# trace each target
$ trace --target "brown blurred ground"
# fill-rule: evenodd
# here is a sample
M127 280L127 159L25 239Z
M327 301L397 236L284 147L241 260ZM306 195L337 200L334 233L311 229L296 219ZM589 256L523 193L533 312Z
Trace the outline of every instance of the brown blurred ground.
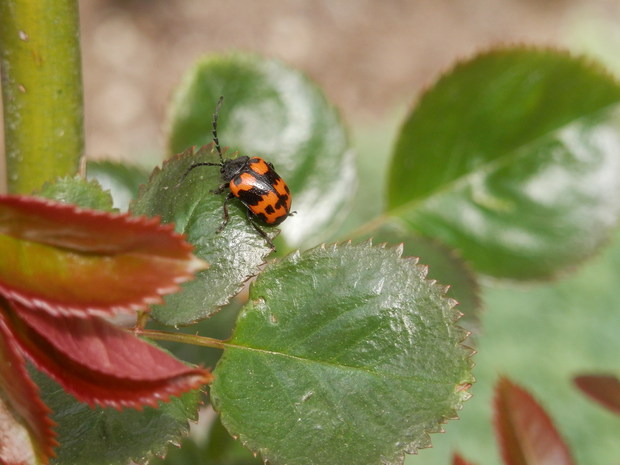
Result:
M397 108L412 102L419 91L456 60L496 44L520 42L574 46L571 33L582 18L620 18L620 0L194 0L91 0L81 2L87 152L90 157L131 158L163 152L165 109L172 91L184 71L201 55L208 52L236 49L256 51L285 61L305 71L318 82L352 124L384 117Z

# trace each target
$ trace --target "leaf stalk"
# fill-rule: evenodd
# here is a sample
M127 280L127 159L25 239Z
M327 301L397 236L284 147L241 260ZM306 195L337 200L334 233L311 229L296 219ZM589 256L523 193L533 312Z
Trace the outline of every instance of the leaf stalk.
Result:
M173 342L178 342L188 344L208 347L220 349L224 349L227 344L223 341L218 339L202 336L182 333L175 333L164 331L135 328L134 330L135 334L157 340L161 340Z

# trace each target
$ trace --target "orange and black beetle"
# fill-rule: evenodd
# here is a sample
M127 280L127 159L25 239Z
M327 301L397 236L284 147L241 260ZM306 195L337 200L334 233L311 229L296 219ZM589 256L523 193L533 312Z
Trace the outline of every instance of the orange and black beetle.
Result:
M220 163L210 163L206 162L196 163L190 166L183 176L182 180L195 168L202 166L219 166L223 184L213 192L219 195L228 188L229 192L223 203L223 222L217 230L218 234L227 224L229 220L227 204L230 199L237 198L245 205L249 221L270 246L274 247L270 239L253 219L257 219L266 225L273 226L280 224L288 217L296 213L290 211L292 198L288 186L276 172L272 164L259 157L240 156L234 159L224 159L217 135L217 120L223 97L219 98L213 118L213 140L220 159Z

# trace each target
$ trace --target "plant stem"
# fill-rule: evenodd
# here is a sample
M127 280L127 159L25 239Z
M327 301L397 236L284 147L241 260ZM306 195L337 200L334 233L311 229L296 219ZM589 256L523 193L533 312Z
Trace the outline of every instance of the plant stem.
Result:
M2 71L2 87L4 110L5 142L9 193L27 194L59 176L74 175L78 172L84 145L81 69L79 42L79 21L77 0L0 0L0 63Z
M218 339L202 336L180 333L174 333L162 331L143 329L138 328L134 330L136 334L157 340L162 340L209 347L214 348L223 349L227 344L223 341Z

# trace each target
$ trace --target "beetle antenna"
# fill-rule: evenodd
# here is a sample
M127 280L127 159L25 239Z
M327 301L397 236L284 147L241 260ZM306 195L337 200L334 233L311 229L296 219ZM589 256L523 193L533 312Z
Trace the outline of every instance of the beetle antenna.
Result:
M217 134L217 125L219 113L224 97L220 96L217 103L215 111L213 115L212 125L213 129L212 133L213 135L213 140L218 153L220 158L221 163L223 163L223 157L219 141Z
M175 187L179 187L192 170L198 167L203 166L221 166L220 164L214 163L203 162L199 163L196 163L191 165L185 172L181 178L178 182Z

